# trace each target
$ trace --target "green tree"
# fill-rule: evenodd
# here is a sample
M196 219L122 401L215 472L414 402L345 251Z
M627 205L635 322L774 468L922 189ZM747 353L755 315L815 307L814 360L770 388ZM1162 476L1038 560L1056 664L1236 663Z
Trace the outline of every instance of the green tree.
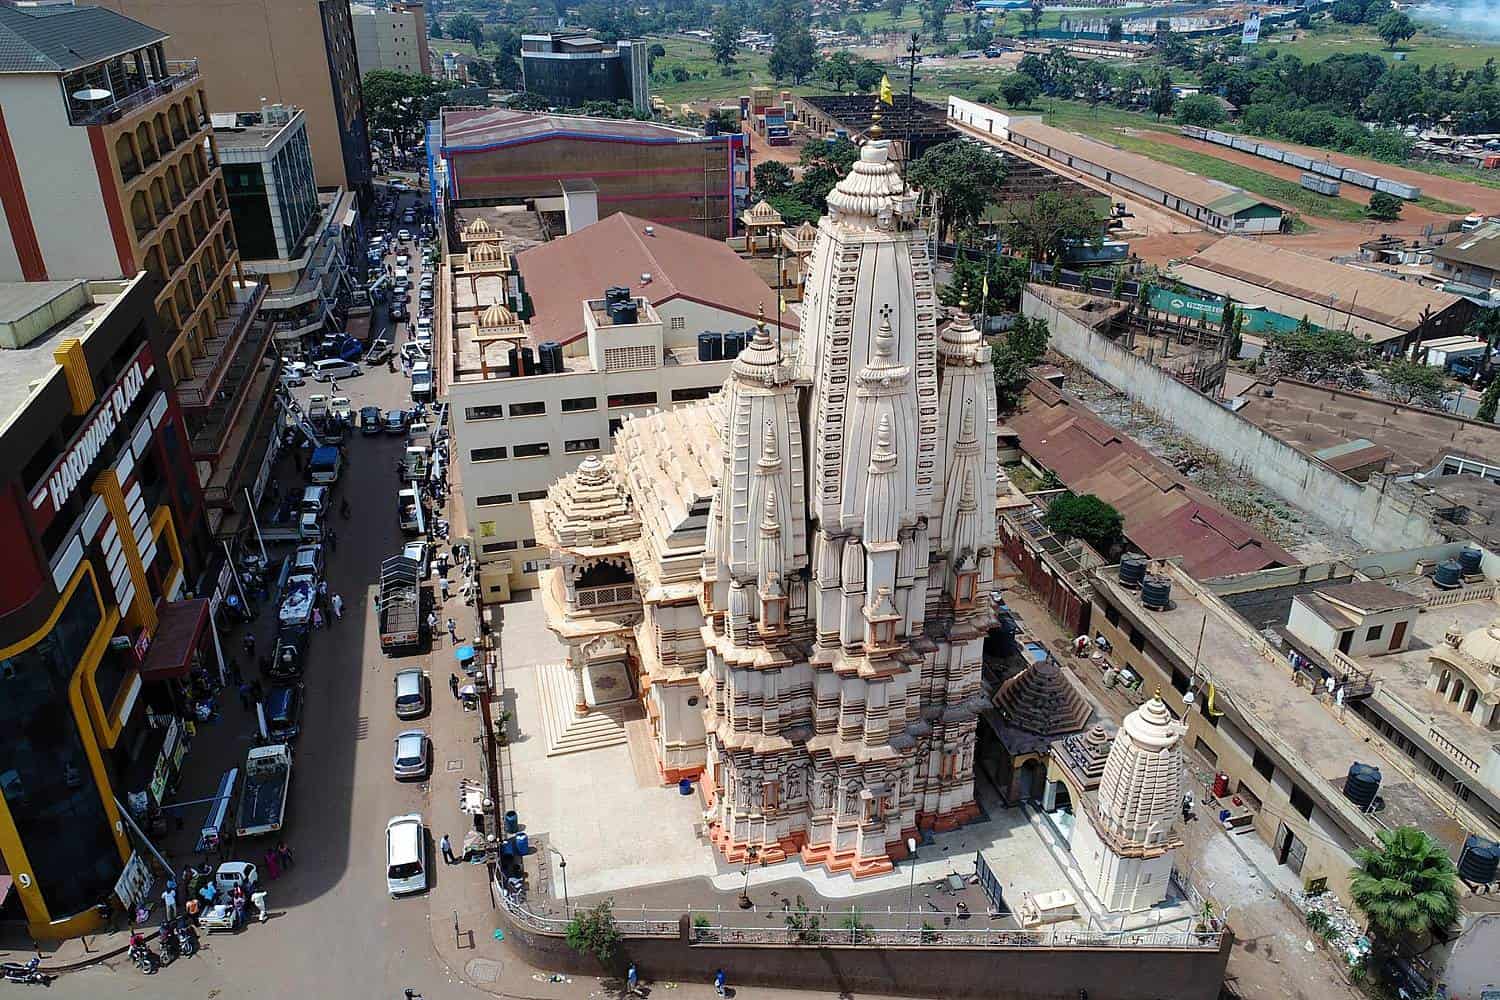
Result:
M1159 75L1153 88L1150 100L1150 108L1159 122L1163 115L1171 114L1176 99L1171 75L1163 70Z
M1030 378L1029 371L1045 357L1050 334L1046 320L1017 315L1011 329L991 340L997 408L1001 413L1009 413L1016 408Z
M1014 252L1035 261L1046 262L1056 260L1066 244L1089 242L1096 244L1101 241L1104 220L1090 201L1075 194L1048 189L1029 201L1010 202L1006 207L1007 225L1005 241Z
M1384 15L1375 25L1375 33L1386 42L1388 48L1394 50L1398 44L1414 36L1416 32L1416 26L1412 20L1406 13L1393 11Z
M905 0L884 0L883 7L892 22L893 23L901 18L904 12L906 4Z
M713 22L713 31L710 45L714 61L726 75L732 70L738 51L738 41L742 27L741 21L732 7L727 5L718 9Z
M935 198L938 239L944 239L954 227L963 228L975 224L1005 178L1004 161L987 147L959 139L954 139L932 146L911 163L907 171L907 179L913 186Z
M811 34L805 27L799 27L778 37L774 45L767 65L776 80L790 79L799 86L817 66L817 49Z
M1122 41L1123 35L1123 23L1120 18L1116 17L1110 19L1107 25L1107 40L1114 42Z
M491 64L480 58L476 58L467 64L470 77L476 85L487 88L494 83L494 74Z
M821 75L832 85L835 90L844 91L854 81L854 59L846 50L837 50L822 64Z
M1267 334L1262 361L1268 373L1276 377L1288 377L1310 382L1328 384L1343 388L1362 390L1368 385L1363 369L1369 361L1371 350L1369 345L1345 331L1314 327L1305 315L1293 331L1274 331Z
M947 41L946 23L948 0L923 0L923 21L930 37L934 42L941 43Z
M1446 394L1452 387L1452 383L1440 369L1420 362L1403 359L1396 359L1383 364L1379 370L1386 397L1403 404L1415 404L1430 407L1440 407Z
M1065 538L1078 539L1085 542L1107 557L1113 548L1122 541L1123 533L1123 518L1119 511L1093 494L1080 495L1068 492L1052 499L1043 518L1044 525L1056 535Z
M777 161L767 160L754 167L754 187L756 195L763 198L787 193L791 190L794 179L792 169L785 164Z
M475 46L476 52L484 44L484 34L483 27L477 18L467 13L460 13L451 18L447 24L447 30L451 38L468 41Z
M366 74L362 81L363 99L370 126L375 131L391 130L401 145L408 145L421 134L425 122L432 118L446 101L451 84L419 75L386 70L377 70Z
M767 202L778 211L786 225L799 225L803 222L817 222L822 213L818 208L800 199L795 188L791 191L766 196Z
M434 18L429 31L430 38L440 39L444 37L444 28L441 20Z
M1386 192L1378 191L1371 194L1365 213L1369 218L1379 221L1394 221L1400 218L1404 202L1398 197Z
M1176 103L1174 116L1176 121L1183 124L1211 127L1222 123L1226 117L1222 104L1214 97L1204 93L1199 93L1187 96Z
M1479 402L1476 414L1476 419L1492 423L1496 422L1497 408L1500 408L1500 378L1495 378L1486 388Z
M1451 926L1458 916L1457 874L1446 850L1425 832L1412 826L1378 831L1379 848L1360 847L1354 854L1358 865L1351 870L1350 896L1363 915L1377 944L1388 951L1403 940L1438 933Z
M578 910L566 928L566 941L569 946L580 953L593 955L600 963L607 963L618 951L622 937L612 912L611 900L605 900L588 909Z
M992 314L1016 310L1027 279L1028 265L1026 261L991 253L987 253L977 259L964 255L957 259L952 270L952 280L939 289L939 298L943 304L953 308L965 302L974 313Z
M1035 78L1028 74L1019 72L1010 74L1001 81L998 90L1008 107L1030 107L1041 92L1041 86Z
M861 92L868 92L877 87L882 79L886 74L885 69L880 64L868 59L861 59L854 66L854 84L856 89Z

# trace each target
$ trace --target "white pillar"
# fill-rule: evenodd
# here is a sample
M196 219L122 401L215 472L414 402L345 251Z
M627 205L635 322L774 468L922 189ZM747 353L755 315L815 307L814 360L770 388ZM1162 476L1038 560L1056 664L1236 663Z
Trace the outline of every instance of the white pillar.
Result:
M579 716L585 715L589 712L583 678L583 671L585 667L570 662L568 667L572 675L575 703L575 713Z

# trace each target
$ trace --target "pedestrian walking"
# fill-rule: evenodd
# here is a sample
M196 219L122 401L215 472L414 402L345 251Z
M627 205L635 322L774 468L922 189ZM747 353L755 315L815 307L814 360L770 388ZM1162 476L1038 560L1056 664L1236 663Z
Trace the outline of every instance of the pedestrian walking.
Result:
M726 991L727 977L723 969L719 968L715 973L713 981L715 990L718 996L727 996Z
M627 991L632 994L636 993L639 982L638 970L636 964L632 962L628 969L626 981Z
M275 850L269 847L264 853L264 857L267 873L271 881L280 877L280 866L279 859Z
M456 644L458 640L456 633L456 621L451 617L447 619L446 627L451 641Z
M440 576L445 576L449 567L449 557L445 554L440 554L437 560L437 569Z
M238 692L243 710L247 712L253 710L253 703L252 690L249 684L242 682L238 688Z
M330 527L327 532L327 540L331 554L337 550L337 532Z
M255 649L256 641L253 632L247 632L243 637L242 644L245 654L251 657L255 656Z
M343 613L344 603L342 598L339 594L335 593L331 595L330 600L334 616L336 620L341 620Z
M1181 807L1183 821L1186 822L1190 819L1193 806L1193 795L1189 792L1183 795Z
M276 848L277 854L283 868L288 870L296 866L292 852L285 841L280 841Z
M456 674L450 673L450 677L449 684L452 695L456 701L459 697L459 680Z
M457 860L453 853L449 836L446 832L441 839L440 844L440 849L445 863L451 865L456 864Z
M169 881L167 887L164 891L161 896L165 909L167 919L171 920L177 918L178 907L176 887L177 883L174 881Z
M338 387L336 378L330 377L330 394L337 394L339 390Z
M264 890L258 890L251 895L251 901L257 910L258 918L258 922L264 923L268 920L269 916L267 897L267 892Z
M430 635L435 633L438 625L438 617L434 611L429 611L426 620L427 627Z
M445 601L449 598L449 589L450 585L448 579L445 577L440 577L440 587L441 599Z
M312 614L312 621L314 628L319 630L323 628L325 624L323 615L319 608L314 607Z

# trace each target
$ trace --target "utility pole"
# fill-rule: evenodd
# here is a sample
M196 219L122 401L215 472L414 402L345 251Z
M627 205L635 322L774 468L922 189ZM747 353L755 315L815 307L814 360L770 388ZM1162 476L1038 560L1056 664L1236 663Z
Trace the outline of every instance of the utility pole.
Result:
M920 34L913 30L908 44L907 53L909 58L908 91L908 103L904 123L903 154L904 160L902 173L903 181L912 158L910 144L911 140L912 122L914 115L914 91L915 69L920 48Z

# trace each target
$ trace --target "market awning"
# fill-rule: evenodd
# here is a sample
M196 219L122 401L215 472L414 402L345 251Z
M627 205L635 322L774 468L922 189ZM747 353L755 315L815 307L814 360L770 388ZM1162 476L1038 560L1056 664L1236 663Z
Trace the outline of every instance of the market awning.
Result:
M200 598L167 603L160 609L158 626L141 668L143 681L187 676L191 668L193 654L209 621L209 600Z

